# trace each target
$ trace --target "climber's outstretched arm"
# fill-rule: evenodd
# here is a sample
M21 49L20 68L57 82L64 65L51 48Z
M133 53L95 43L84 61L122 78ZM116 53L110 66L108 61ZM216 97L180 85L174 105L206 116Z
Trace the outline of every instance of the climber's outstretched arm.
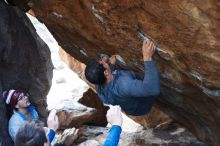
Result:
M111 106L107 113L106 118L107 116L107 120L112 126L107 137L105 142L103 146L117 146L120 138L121 131L122 119L121 110L120 106Z

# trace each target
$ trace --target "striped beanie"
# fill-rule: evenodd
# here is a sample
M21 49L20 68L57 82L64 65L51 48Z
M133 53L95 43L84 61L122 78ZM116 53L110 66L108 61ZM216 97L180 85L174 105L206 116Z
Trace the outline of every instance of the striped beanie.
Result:
M22 93L24 93L20 90L16 90L12 89L8 91L4 91L3 93L3 97L5 101L6 104L9 105L10 108L13 109L14 109L18 101L18 99L21 94Z

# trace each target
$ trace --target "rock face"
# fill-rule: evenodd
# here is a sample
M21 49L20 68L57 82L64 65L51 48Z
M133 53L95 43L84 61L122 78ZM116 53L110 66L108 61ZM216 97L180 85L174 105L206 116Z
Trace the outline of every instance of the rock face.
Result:
M82 98L79 99L79 102L86 106L91 107L96 109L97 111L95 115L89 122L88 120L88 124L98 125L101 126L107 126L106 115L108 108L105 106L103 104L95 92L90 88L90 89L83 94ZM62 49L60 49L60 53L59 53L61 58L71 69L72 70L77 73L80 78L86 81L84 73L85 66L86 65L78 61L71 56ZM93 85L88 82L87 83L92 86Z
M0 41L1 41L0 54L1 61L0 68L1 82L3 90L7 90L12 88L17 89L24 89L29 91L31 96L31 102L37 105L46 106L45 97L47 94L51 85L52 73L53 66L50 57L50 52L47 45L43 42L37 34L36 35L35 29L26 15L26 14L15 7L8 6L3 2L1 2L1 14L4 15L0 18L1 20L1 25L0 32L1 36Z
M91 120L86 123L89 124L101 126L106 126L107 124L106 115L107 111L109 108L103 105L103 104L100 100L95 92L91 89L88 90L88 91L84 93L83 97L79 100L79 102L86 106L94 108L97 110L96 114L93 116Z
M2 91L14 88L15 89L23 89L28 90L31 96L31 101L33 105L37 106L41 119L43 120L47 117L46 104L45 96L46 96L48 92L51 85L52 73L53 66L50 57L50 52L47 45L44 43L36 33L34 28L30 21L27 17L25 13L18 8L7 5L4 1L0 1L0 15L1 13L0 22L0 83L1 91L0 95L2 95ZM8 134L6 111L4 102L1 97L0 102L1 121L0 128L1 132L0 137L0 146L10 146Z
M149 113L143 116L128 116L132 119L143 126L148 129L149 128L156 128L156 127L165 125L173 121L173 120L161 111L155 106L154 106Z
M150 0L146 1L142 0L77 0L73 1L69 0L62 1L56 0L33 0L34 4L33 9L37 17L46 24L64 49L78 60L85 62L87 59L95 57L98 50L106 50L113 54L119 54L124 60L128 68L143 72L143 64L140 46L142 39L149 35L159 44L159 48L155 58L159 65L162 86L161 95L157 100L157 102L163 110L194 133L199 138L209 144L214 145L219 145L220 141L220 131L219 127L220 119L220 81L219 77L220 73L220 42L218 41L220 37L220 2L216 0L205 0L202 2L198 0L191 1L185 0L180 1L176 0L158 1Z
M163 129L155 129L141 130L136 132L130 133L132 132L122 132L121 135L118 146L160 146L164 145L169 146L206 146L205 144L199 141L190 133L185 129L175 125L171 125ZM64 142L66 145L71 146L99 146L103 145L108 134L109 128L98 127L92 126L84 126L78 130L73 128L74 129L66 129L64 133L58 135L56 140L59 142Z
M63 129L62 130L69 128L82 126L81 125L88 121L95 115L96 111L94 108L91 108L84 106L81 104L73 100L65 100L67 101L62 101L56 108L59 121L59 129Z

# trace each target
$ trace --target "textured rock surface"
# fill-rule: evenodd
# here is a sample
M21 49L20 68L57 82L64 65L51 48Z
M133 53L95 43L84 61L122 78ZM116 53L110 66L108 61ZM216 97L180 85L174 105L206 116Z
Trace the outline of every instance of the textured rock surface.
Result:
M155 129L141 130L137 132L131 132L133 133L126 132L122 132L121 137L119 142L119 146L160 146L164 145L169 146L205 146L205 144L199 141L190 133L185 129L178 126L174 124L172 124L167 127L163 129ZM67 146L76 146L74 145L83 146L102 146L107 136L109 128L98 127L92 126L84 126L78 130L74 129L68 129L63 133L58 135L56 139L59 142L63 142L64 139L64 143L69 145Z
M86 65L82 63L75 59L70 55L62 48L60 48L59 53L60 57L68 66L71 70L78 74L78 75L81 79L86 80L84 74L84 70L86 66Z
M219 130L220 116L220 81L219 77L220 65L220 42L218 41L220 37L220 2L217 0L206 0L202 1L196 0L191 1L185 0L180 1L176 0L157 1L151 0L146 1L142 0L78 0L73 1L69 0L64 1L52 0L32 0L35 4L34 9L36 16L42 20L49 28L64 49L77 59L84 62L89 58L95 57L98 50L107 50L111 53L115 53L121 55L124 59L128 67L139 71L143 71L143 65L140 47L141 41L140 37L144 38L146 34L150 35L156 42L160 44L160 48L155 58L158 62L161 77L162 91L161 95L157 101L163 110L190 130L198 137L207 143L214 145L219 145L220 129Z
M96 109L97 111L95 115L91 120L92 121L88 121L88 123L97 125L101 126L106 126L107 122L106 119L106 115L105 117L108 108L102 104L102 103L95 92L91 89L88 89L79 100L79 102L86 106L91 107ZM72 70L78 74L80 78L86 81L84 74L85 64L82 63L78 61L71 56L62 49L60 49L60 56L61 58L71 69ZM90 83L88 82L87 82L88 84ZM92 85L91 83L90 85Z
M149 113L143 116L128 116L132 119L146 128L155 128L159 126L161 126L165 124L167 124L173 121L172 119L162 112L156 107L154 106Z
M15 88L25 89L29 91L31 95L31 101L36 105L40 104L41 106L45 106L45 97L49 90L51 83L53 66L50 57L50 52L47 45L44 43L36 33L34 28L30 21L25 14L21 11L15 8L8 6L1 2L1 25L0 30L1 35L0 42L1 40L0 55L1 60L0 65L0 74L2 85L2 89L5 90Z
M84 74L84 72L86 65L83 63L77 60L69 54L63 49L61 48L59 51L60 56L63 61L68 65L71 70L78 74L79 77L83 80L95 91L95 86L86 80L86 78ZM96 96L95 94L94 96Z
M59 119L60 125L59 124L59 129L65 129L74 127L78 127L80 126L91 119L91 118L96 112L97 111L93 108L86 107L79 103L74 101L75 100L65 100L67 101L62 101L60 104L56 105L57 114Z
M49 90L51 84L52 74L52 68L53 68L50 57L50 53L48 47L39 37L36 33L33 26L23 11L15 7L8 6L4 1L0 1L0 60L0 85L2 90L7 90L12 88L16 89L18 88L28 90L31 96L31 101L38 109L41 119L44 120L47 116L45 97ZM7 120L5 106L3 101L1 100L0 104L1 116L1 122L0 126L1 131L0 138L0 146L6 146L4 145L11 146L7 142L8 137L6 136L8 131L7 124Z
M107 125L106 114L108 109L109 109L108 107L103 105L101 101L99 99L96 93L91 89L88 90L88 91L84 93L83 97L79 100L79 102L86 106L94 108L97 110L96 114L93 116L91 120L86 123L89 124L101 126L105 126Z

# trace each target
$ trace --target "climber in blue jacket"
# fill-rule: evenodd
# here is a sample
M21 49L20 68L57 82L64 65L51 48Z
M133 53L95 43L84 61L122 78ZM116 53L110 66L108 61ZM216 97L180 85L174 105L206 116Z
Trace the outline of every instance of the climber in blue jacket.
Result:
M157 67L156 62L151 59L156 49L156 47L153 42L149 40L145 40L142 45L143 61L144 59L145 72L144 77L132 71L116 70L112 71L110 66L108 62L102 60L101 62L95 61L94 60L89 62L86 67L85 72L86 79L90 82L96 85L96 90L100 99L106 104L116 105L120 105L123 111L127 114L135 116L140 116L148 113L151 109L154 100L154 96L159 95L160 91L160 84L158 71Z
M119 142L120 136L122 130L121 128L123 120L122 117L121 113L121 109L120 106L110 106L110 108L107 113L106 116L108 123L110 123L112 126L110 130L103 146L117 146Z

